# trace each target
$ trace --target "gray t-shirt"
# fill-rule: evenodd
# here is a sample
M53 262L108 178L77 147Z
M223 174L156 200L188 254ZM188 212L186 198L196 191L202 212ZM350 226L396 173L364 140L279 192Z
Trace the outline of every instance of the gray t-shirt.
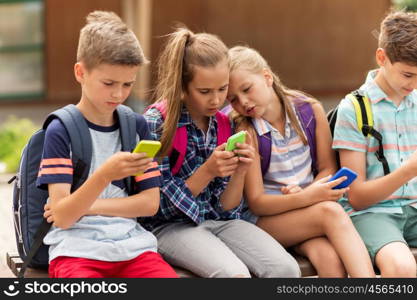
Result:
M44 243L49 246L49 262L59 256L79 257L104 261L123 261L132 259L147 251L157 251L157 241L154 235L142 227L135 218L128 218L94 215L81 217L70 229L63 229L52 226L49 232L44 239ZM90 175L112 155L121 150L121 143L118 125L107 127L98 126L88 122L92 139L93 152L90 170ZM61 164L66 162L71 165L71 152L68 135L60 120L54 120L48 128L45 139L44 160L61 159ZM114 181L104 189L98 198L119 198L128 197L123 181ZM42 170L49 166L42 163L38 182L39 186L54 182L68 182L65 178L67 172L63 171L59 174L43 174ZM142 190L160 185L160 179L157 175L156 178L149 178L144 182L138 183ZM136 140L148 138L143 137L139 131ZM142 124L143 118L139 118L137 124ZM62 165L56 168L57 173L62 169ZM63 149L66 144L68 149Z

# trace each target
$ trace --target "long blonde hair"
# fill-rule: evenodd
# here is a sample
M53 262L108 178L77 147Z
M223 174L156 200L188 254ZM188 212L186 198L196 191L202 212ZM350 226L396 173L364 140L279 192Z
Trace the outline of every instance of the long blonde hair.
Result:
M193 66L209 67L213 67L226 59L228 62L228 49L222 41L216 36L212 34L202 33L194 33L186 28L179 28L169 36L167 43L158 60L157 79L157 83L154 97L156 102L163 101L167 101L167 113L162 127L161 144L161 156L167 155L171 147L173 139L181 113L183 95L187 91L188 85L194 77Z
M235 46L229 50L230 64L230 73L238 69L243 69L255 74L262 74L263 70L268 70L271 74L273 78L273 83L272 87L278 98L284 111L284 115L287 114L293 127L305 145L308 143L306 136L299 123L295 112L292 106L292 99L301 98L305 101L314 102L308 96L301 92L293 90L289 90L281 81L277 75L273 73L270 67L264 58L254 49L244 46ZM232 117L237 126L247 128L250 123L248 118L240 115L233 110Z

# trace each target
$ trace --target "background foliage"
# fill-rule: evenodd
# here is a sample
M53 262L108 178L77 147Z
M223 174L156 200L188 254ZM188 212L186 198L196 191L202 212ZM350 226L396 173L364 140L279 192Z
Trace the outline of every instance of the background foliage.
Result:
M28 140L32 134L36 131L36 127L31 120L27 119L19 119L14 116L10 116L0 127L0 162L6 165L6 172L11 173L16 172L19 164L21 153Z

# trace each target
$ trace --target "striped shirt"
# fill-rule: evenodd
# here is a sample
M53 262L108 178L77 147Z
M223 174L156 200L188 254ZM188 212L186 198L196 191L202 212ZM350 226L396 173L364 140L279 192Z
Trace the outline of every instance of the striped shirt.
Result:
M417 137L416 133L417 125L417 92L413 90L397 107L379 87L374 80L378 70L370 71L365 82L360 88L368 97L371 103L374 122L374 128L382 134L384 153L389 165L391 172L403 165L407 160L417 149ZM358 129L354 108L350 99L346 98L341 101L338 110L338 114L334 134L333 149L345 149L355 151L366 152L366 178L369 180L384 176L382 163L377 160L375 153L378 148L378 141L374 138L366 138ZM340 200L345 209L350 215L355 215L370 212L403 213L401 207L410 204L416 207L417 191L417 181L415 177L414 179L405 184L396 191L388 198L375 204L368 208L360 211L355 211L348 202L346 196Z
M269 168L263 178L265 192L269 194L281 194L280 188L292 184L304 187L312 183L314 177L312 171L312 160L309 146L304 144L291 124L287 115L286 117L284 136L266 120L260 118L252 119L252 123L258 135L264 135L271 131L271 156Z

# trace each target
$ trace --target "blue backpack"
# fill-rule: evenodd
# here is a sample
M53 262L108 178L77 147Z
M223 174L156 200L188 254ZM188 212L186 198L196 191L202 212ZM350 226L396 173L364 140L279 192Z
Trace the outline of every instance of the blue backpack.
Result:
M311 158L312 158L312 170L314 175L318 175L317 162L317 155L315 135L316 127L316 121L312 107L310 102L306 102L304 96L299 95L301 96L293 100L295 110L305 134L309 145ZM271 155L271 133L269 132L266 134L261 136L257 135L258 141L258 150L261 160L261 166L262 176L264 176L269 168ZM232 111L231 105L228 105L221 110L223 113L228 114Z
M48 246L43 244L43 239L52 225L43 218L44 209L48 196L48 191L40 189L36 186L36 182L42 157L46 129L53 119L58 118L64 125L70 137L74 172L71 193L80 187L86 180L89 174L92 152L92 141L87 123L80 111L74 105L70 104L49 114L40 130L33 134L22 152L19 169L16 175L8 183L15 181L13 195L13 210L15 230L18 251L23 263L18 275L19 279L23 277L27 267L48 268ZM136 143L136 115L129 107L121 105L117 107L122 145L122 151L132 151ZM129 193L132 193L133 182L131 178L126 178L125 183Z

